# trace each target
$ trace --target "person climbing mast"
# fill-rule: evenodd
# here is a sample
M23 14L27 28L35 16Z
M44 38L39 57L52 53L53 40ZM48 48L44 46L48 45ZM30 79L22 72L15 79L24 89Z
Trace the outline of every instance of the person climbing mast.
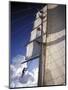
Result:
M27 69L28 68L23 68L22 73L22 78L24 74Z

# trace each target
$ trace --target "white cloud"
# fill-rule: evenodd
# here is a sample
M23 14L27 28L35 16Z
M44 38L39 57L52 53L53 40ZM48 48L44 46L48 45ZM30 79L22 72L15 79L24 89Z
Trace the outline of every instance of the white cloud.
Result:
M14 88L15 87L24 87L37 86L38 74L38 67L32 68L32 71L27 70L23 76L22 78L22 71L24 67L27 67L27 63L25 63L21 65L21 62L24 61L25 61L25 60L24 56L21 56L19 55L12 60L14 60L12 64L10 66L10 87Z
M38 77L38 68L34 68L33 71L34 83L36 83L37 85Z

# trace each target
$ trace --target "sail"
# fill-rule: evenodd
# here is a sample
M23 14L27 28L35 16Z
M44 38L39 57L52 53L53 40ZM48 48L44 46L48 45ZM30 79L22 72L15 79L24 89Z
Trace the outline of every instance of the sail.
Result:
M27 58L31 58L35 56L39 56L41 53L40 49L41 47L40 41L41 42L42 42L41 39L41 20L39 16L40 15L40 11L38 11L36 15L36 18L34 22L33 29L31 32L30 40L26 48L27 48L26 55ZM47 21L47 6L44 7L40 10L44 9L43 10L45 18L43 20L43 32L44 32L43 39L43 41L44 43L46 38L45 39L44 37L46 37L45 33L46 33L46 25L47 27L46 23L47 25L46 19Z
M43 12L43 16L46 16L43 19L43 41L41 38L41 20L39 16L40 16L40 11L37 12L35 21L34 22L33 30L32 30L29 43L27 46L27 48L26 57L30 59L33 57L38 56L40 57L41 51L41 43L44 44L44 48L46 49L43 49L45 53L45 55L43 55L43 57L42 62L44 58L45 60L45 65L42 66L45 68L40 67L43 69L41 69L41 73L38 74L40 74L44 73L44 85L64 85L65 83L65 6L63 5L46 5L41 9Z
M52 6L52 8L49 8L48 11L48 28L47 35L48 33L47 37L48 35L47 40L46 55L45 71L45 85L64 85L65 83L65 7L64 5L60 5L56 6L53 8L54 5L51 5L50 7Z

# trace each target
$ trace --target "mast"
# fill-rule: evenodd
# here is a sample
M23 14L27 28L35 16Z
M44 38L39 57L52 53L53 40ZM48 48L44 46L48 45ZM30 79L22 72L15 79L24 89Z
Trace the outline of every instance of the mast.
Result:
M38 82L38 86L43 86L45 81L45 45L43 41L44 32L43 31L43 20L45 17L45 15L43 14L45 14L43 10L43 9L40 11L41 15L39 15L39 16L41 20L41 54L39 62L39 73Z

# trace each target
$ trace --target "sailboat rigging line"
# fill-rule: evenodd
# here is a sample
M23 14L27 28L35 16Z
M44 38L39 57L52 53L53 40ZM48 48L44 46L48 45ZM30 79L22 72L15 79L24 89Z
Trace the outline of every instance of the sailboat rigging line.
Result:
M16 14L27 11L28 10L34 9L32 8L28 8L26 9L22 9L15 12L12 12L12 14Z
M14 20L13 24L20 20L20 19L23 20L27 17L33 15L33 16L36 16L35 12L34 11L34 15L33 14L33 13L27 15L21 18L19 18L15 20ZM35 17L35 20L39 18L38 16L36 19ZM47 15L46 13L45 18ZM45 10L44 14L46 12Z
M33 30L32 31L41 25L40 23L37 27L33 28ZM47 19L43 21L43 23L47 21Z
M23 28L30 29L28 27L29 25L35 23L33 22L35 21L31 22L28 24L24 25L18 29L20 30L18 31L14 32L16 33L22 31Z
M37 58L41 56L43 52L41 53L41 55L38 56L35 56L36 57L28 58L28 59L26 59L27 60L21 63L21 64L23 64L27 62L27 63L29 62L29 65L27 67L24 73L24 75L28 68L29 69L30 65L32 63L32 60L35 60L35 58ZM44 33L43 33L43 24L44 22L43 19L41 19L42 23L40 24L42 26L41 35L40 37L41 37L41 39L43 41L43 35ZM41 50L43 49L43 43L41 43ZM44 77L44 74L41 75ZM39 78L39 80L42 80ZM47 21L47 19L45 21ZM38 85L40 85L39 83ZM43 17L43 14L42 14ZM33 41L30 41L33 42ZM45 34L47 34L45 33ZM35 40L37 39L37 38ZM44 80L42 79L44 81ZM34 29L33 29L34 30ZM30 62L29 61L30 61ZM42 64L42 63L41 64ZM44 64L43 64L44 65ZM40 69L40 68L39 68Z
M39 54L38 56L36 56L32 58L28 59L25 61L20 64L23 64L30 61L34 60L40 56Z
M29 68L31 63L32 63L32 60L36 60L37 59L32 59L26 69L23 75L24 75ZM24 62L27 63L29 62ZM22 64L24 64L23 62ZM36 58L37 58L37 57L36 56ZM23 79L23 76L22 77Z
M24 26L24 28L29 29L28 27L29 25L35 23L33 22L35 21L31 22L28 24L27 24L20 28L19 27L19 31L14 32L17 33L23 30L22 29ZM42 24L39 24L38 26L32 29L32 32L34 30ZM44 22L43 20L43 23L47 21L47 18ZM26 28L26 27L27 27L28 28Z
M27 69L29 69L30 65L32 62L33 61L30 61L28 67L27 65Z
M13 21L13 24L15 24L15 23L20 21L20 20L24 21L24 19L28 20L25 18L31 16L31 15L36 16L35 11L34 13L28 14L22 17L18 18ZM35 15L33 15L33 14L34 14Z
M33 42L42 37L40 36L36 38L24 45L24 47ZM47 34L45 33L44 33L43 36Z
M32 8L22 9L15 12L12 12L12 14L16 14L27 11L32 9L36 9L38 11L40 10L38 8L30 7Z

